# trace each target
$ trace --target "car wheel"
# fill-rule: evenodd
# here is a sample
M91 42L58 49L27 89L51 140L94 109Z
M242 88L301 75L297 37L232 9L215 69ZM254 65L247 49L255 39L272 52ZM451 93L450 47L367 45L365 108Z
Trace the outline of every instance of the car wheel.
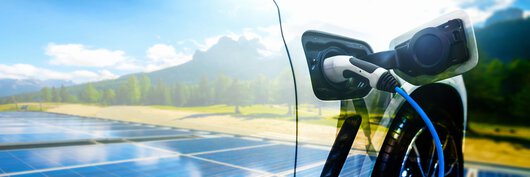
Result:
M372 176L417 176L424 177L437 176L438 162L433 139L428 129L420 117L409 104L405 104L398 113L389 130L378 156ZM425 111L433 123L439 135L444 152L445 164L445 176L451 176L458 177L463 176L462 131L458 129L453 120L456 115L452 115L449 108L439 105L428 105L424 107Z

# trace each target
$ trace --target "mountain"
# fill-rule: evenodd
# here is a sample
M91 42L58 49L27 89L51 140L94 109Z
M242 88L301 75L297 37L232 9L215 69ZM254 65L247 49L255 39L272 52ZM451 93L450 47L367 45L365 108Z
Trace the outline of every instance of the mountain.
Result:
M530 50L527 49L530 45L530 18L520 19L504 21L499 21L495 23L476 29L476 37L478 46L480 52L486 54L490 58L497 58L503 61L509 61L513 59L530 59Z
M485 25L488 26L496 23L515 20L520 20L524 18L524 13L522 9L516 8L508 8L506 9L505 9L497 11L490 17L486 20Z
M234 40L228 37L221 37L218 42L209 49L205 51L196 51L193 56L193 60L184 64L149 73L147 75L153 80L161 79L165 81L173 82L177 81L184 82L192 82L197 81L202 77L207 77L214 80L218 74L224 74L233 78L245 80L254 78L258 75L272 76L277 74L282 69L287 69L288 64L283 56L264 57L259 51L265 49L257 39L248 40L244 38L239 38L238 40Z
M0 79L0 97L19 94L39 91L41 88L46 87L61 87L62 85L67 86L75 85L74 84L74 83L70 81L58 80L44 80L44 81L32 79Z
M135 76L138 78L143 75L148 76L153 83L161 80L169 84L177 82L186 83L197 83L202 77L206 77L210 80L215 80L220 73L236 79L243 80L255 79L259 75L270 77L275 77L282 71L288 70L289 64L284 55L276 55L266 56L261 53L265 48L258 39L247 39L243 37L236 40L228 37L221 37L218 42L208 49L204 51L197 50L192 57L192 60L183 64L147 73L136 73L122 76L118 79L95 82L91 84L98 89L104 89L111 88L116 89L127 81L129 77ZM70 87L69 90L75 92L84 87L84 84ZM285 53L282 50L281 54Z

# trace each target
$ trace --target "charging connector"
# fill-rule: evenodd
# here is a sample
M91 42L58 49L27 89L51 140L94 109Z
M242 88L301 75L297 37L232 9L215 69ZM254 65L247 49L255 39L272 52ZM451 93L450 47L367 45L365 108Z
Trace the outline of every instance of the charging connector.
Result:
M434 140L438 158L439 159L438 168L438 176L444 176L445 173L444 168L444 158L442 145L435 128L428 116L423 110L401 87L399 83L389 71L372 63L349 56L341 55L327 58L323 61L323 72L325 76L329 81L337 83L348 81L348 72L357 74L369 80L369 85L373 88L384 91L400 94L418 113L425 123Z
M348 80L348 73L353 73L361 76L369 80L369 85L373 88L384 91L389 92L395 93L394 87L400 87L399 82L390 74L388 70L366 61L358 59L351 56L339 55L331 57L325 59L323 63L323 73L325 74L326 78L333 82L338 83L343 82Z

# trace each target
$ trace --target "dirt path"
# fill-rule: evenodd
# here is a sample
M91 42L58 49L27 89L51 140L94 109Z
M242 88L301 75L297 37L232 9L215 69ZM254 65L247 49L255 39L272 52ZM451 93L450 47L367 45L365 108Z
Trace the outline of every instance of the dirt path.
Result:
M277 140L294 142L295 138L295 121L279 120L271 118L240 118L230 115L208 114L197 112L186 111L166 110L143 106L114 106L104 107L84 105L61 105L46 111L50 112L67 114L127 121L189 129L217 132L240 135L265 138ZM530 149L519 145L505 142L496 142L490 139L470 138L466 138L465 147L465 161L472 161L499 164L528 168L530 168ZM332 145L335 136L336 128L332 126L310 124L301 122L299 126L299 141L313 144ZM363 134L362 129L357 133L364 136L358 136L354 144L354 148L361 149L366 149L365 145L367 141Z
M62 105L46 110L49 112L94 117L143 123L157 125L169 126L181 128L227 133L232 134L259 137L287 141L295 141L295 122L284 120L277 120L270 118L255 118L251 119L234 117L230 115L225 115L207 114L196 112L183 111L165 110L142 106L111 106L105 107L71 104L73 105ZM300 136L300 141L328 145L332 144L333 139L336 128L328 126L311 124L305 124L299 127L304 136Z

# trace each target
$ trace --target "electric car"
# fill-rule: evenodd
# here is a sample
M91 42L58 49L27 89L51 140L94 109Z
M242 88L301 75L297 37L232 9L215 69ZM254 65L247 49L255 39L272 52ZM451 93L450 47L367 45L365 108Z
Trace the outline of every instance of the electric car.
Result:
M36 29L35 40L22 40L23 37L7 36L1 38L16 39L27 48L28 57L47 59L33 63L45 69L33 69L31 78L50 79L70 79L76 82L59 85L50 84L38 91L24 92L0 99L2 103L14 104L14 112L0 112L0 155L0 176L28 175L33 176L264 176L435 176L440 168L433 136L416 110L390 87L383 90L362 73L373 74L375 70L342 70L336 75L331 74L340 64L324 64L339 56L346 57L341 67L364 67L368 64L355 65L355 59L387 71L395 80L394 85L404 89L426 112L435 128L443 149L445 176L463 176L463 144L466 127L466 89L461 75L476 64L477 56L473 30L464 12L457 12L438 18L440 14L412 15L390 8L388 13L397 16L384 20L347 12L368 9L347 3L342 5L317 3L317 5L270 1L180 2L175 1L114 3L101 9L97 8L105 2L92 1L62 6L57 2L22 5L35 11L44 4L46 15L29 14L34 20L22 20L27 16L12 12L12 19L20 19L6 30ZM12 76L26 67L4 63ZM41 28L39 19L51 23L48 28ZM19 111L20 105L38 112Z

